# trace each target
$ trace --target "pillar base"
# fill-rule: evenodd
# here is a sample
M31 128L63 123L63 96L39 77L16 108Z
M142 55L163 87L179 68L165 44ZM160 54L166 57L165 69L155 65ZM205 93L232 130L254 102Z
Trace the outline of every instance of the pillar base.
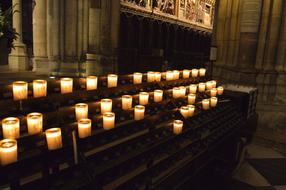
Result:
M38 74L44 74L49 75L51 70L50 68L50 64L51 64L47 57L34 57L33 60L33 71L37 73Z
M25 44L21 43L14 43L14 50L12 47L12 50L10 54L9 55L9 70L18 71L25 71L29 69L29 60L27 55L26 46Z
M117 69L117 56L109 55L93 54L89 53L87 54L86 55L86 72L85 72L87 76L90 75L105 75L111 73L116 73Z

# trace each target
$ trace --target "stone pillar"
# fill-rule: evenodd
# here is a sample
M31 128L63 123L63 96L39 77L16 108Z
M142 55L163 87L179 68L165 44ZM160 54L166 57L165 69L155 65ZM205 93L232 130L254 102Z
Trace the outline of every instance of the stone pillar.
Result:
M12 50L9 56L9 69L14 70L18 70L16 71L23 70L28 70L29 66L29 64L27 54L26 47L22 40L22 1L20 0L13 0L12 5L13 3L13 13L14 11L13 18L13 27L19 35L17 40L13 41L15 42L13 43L15 48L13 49Z

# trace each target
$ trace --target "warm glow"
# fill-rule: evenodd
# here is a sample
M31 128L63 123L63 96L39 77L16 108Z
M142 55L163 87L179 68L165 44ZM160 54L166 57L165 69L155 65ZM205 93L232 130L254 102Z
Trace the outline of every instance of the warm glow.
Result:
M139 95L139 104L142 105L147 105L149 100L149 93L147 92L140 92Z
M18 118L14 117L9 117L2 120L2 128L3 138L6 139L15 139L20 137L20 122Z
M45 131L46 136L47 146L49 150L54 150L62 148L62 142L61 129L59 128L50 128Z
M193 105L188 105L187 108L188 106L189 113L189 117L192 117L194 114L195 110L195 106Z
M191 74L193 78L199 77L198 76L199 70L197 69L192 69L192 70Z
M141 84L142 82L142 75L143 77L142 73L137 73L139 72L133 74L133 84Z
M98 78L95 76L88 76L86 79L86 90L96 90L97 88Z
M178 87L180 88L181 97L185 97L186 95L186 87L182 86Z
M173 73L173 78L174 80L178 80L180 77L180 71L176 70L174 70Z
M108 74L107 81L108 84L108 88L115 87L117 87L118 76L115 74Z
M61 93L63 94L68 93L72 93L73 89L73 79L71 78L61 78L60 85L61 83Z
M132 108L132 96L130 95L123 95L122 98L122 108L123 110L127 110Z
M197 89L197 85L195 84L191 84L189 87L189 93L196 94Z
M211 81L207 81L206 84L206 89L209 90L213 88L213 82Z
M188 97L188 104L192 104L191 105L195 104L196 98L196 94L189 94Z
M180 109L180 111L181 115L185 118L188 118L189 116L189 108L186 106L182 106Z
M36 97L45 97L47 94L47 81L45 80L34 80L33 83L33 96Z
M174 75L173 71L167 71L166 74L166 81L169 81L174 80Z
M134 119L136 120L140 120L144 119L145 107L145 106L140 105L136 105L134 109Z
M111 112L112 110L112 100L110 99L101 99L101 113L104 114L106 112Z
M156 82L160 82L161 80L161 73L159 72L155 72L155 80Z
M79 120L78 121L78 132L79 138L84 138L90 136L91 136L91 120L89 119L81 119Z
M75 105L75 108L76 120L85 119L83 118L88 118L88 104L84 103L79 103Z
M24 81L16 81L14 82L13 83L13 94L14 100L20 100L27 99L28 97L28 83Z
M154 82L155 80L155 72L151 71L150 71L148 72L147 73L147 82Z
M224 91L224 90L223 86L219 86L217 89L217 91L218 95L222 95Z
M178 87L174 87L172 91L173 95L173 98L180 98L181 96L181 89Z
M190 77L190 70L185 69L184 71L183 69L183 78L185 79Z
M107 130L111 129L115 127L115 114L112 112L105 112L103 115L103 127L106 131Z
M202 100L202 107L205 111L206 110L210 108L210 100L209 99L206 99Z
M199 76L202 76L200 77L205 76L206 72L206 69L204 68L200 68L199 71Z
M17 143L17 141L13 139L5 139L0 141L0 161L1 165L7 165L16 162L18 158Z
M154 93L154 102L161 102L163 99L163 91L161 90L155 90Z
M217 97L211 97L210 100L210 106L212 107L216 107L217 105L218 100Z
M205 90L206 84L204 83L199 83L199 87L198 91L200 92L204 92Z
M35 134L42 133L43 125L43 115L40 113L34 112L27 115L27 120L28 134L32 135Z
M183 121L179 120L174 120L173 125L173 132L174 134L178 134L182 133L183 127Z
M211 97L215 97L217 94L217 90L218 89L214 88L210 90L210 95Z

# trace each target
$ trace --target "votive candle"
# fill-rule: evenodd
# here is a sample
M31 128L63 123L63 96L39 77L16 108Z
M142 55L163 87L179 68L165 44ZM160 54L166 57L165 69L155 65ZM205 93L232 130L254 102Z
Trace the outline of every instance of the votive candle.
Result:
M155 72L155 80L156 82L160 82L161 80L161 73L159 72Z
M213 88L213 82L211 81L207 81L206 84L206 89L209 90Z
M86 118L78 120L78 132L79 138L84 138L90 136L91 136L91 120Z
M182 86L178 87L180 88L181 97L185 97L186 95L186 87Z
M203 99L202 102L202 107L205 111L206 110L210 108L210 100L208 99Z
M197 90L197 85L193 84L192 83L189 87L189 93L195 94Z
M101 99L101 113L104 114L106 112L111 112L112 110L112 100L110 99Z
M189 94L188 97L188 104L192 104L191 105L195 104L196 98L196 94Z
M140 92L139 95L139 104L142 105L147 105L149 100L149 93L147 92Z
M137 72L133 74L133 84L141 84L142 82L142 75L143 77L142 73L139 73Z
M111 129L115 127L115 114L112 112L105 112L103 115L103 127L106 131L107 130Z
M212 88L210 91L210 95L211 97L215 97L217 94L217 88Z
M88 118L88 104L84 103L79 103L75 105L75 108L76 120L85 119L83 118Z
M166 74L166 81L169 81L174 80L174 75L173 71L167 71Z
M212 82L213 86L211 87L216 88L217 82L214 80L212 80Z
M88 76L86 79L86 90L96 90L97 88L98 80L97 76Z
M43 114L36 112L32 112L34 113L29 113L27 116L27 122L28 134L32 135L35 134L42 133L43 125Z
M173 98L180 98L181 96L181 89L178 87L174 87L172 91L173 95Z
M46 136L47 146L49 150L54 150L62 148L62 140L61 129L59 128L50 128L45 131Z
M154 102L161 102L163 99L163 91L161 90L155 90L154 93Z
M200 92L204 92L205 90L206 84L204 83L199 83L199 87L198 91Z
M27 99L28 97L28 83L24 81L14 81L12 87L13 85L13 94L14 100L20 100Z
M18 158L17 141L13 139L5 139L0 141L0 161L1 165L7 165L16 162Z
M123 110L127 110L132 108L132 96L130 95L123 95L122 98L122 108Z
M136 120L140 120L144 119L145 110L145 106L140 105L136 105L134 109L134 119Z
M115 74L108 74L107 78L108 82L107 80L108 86L108 88L115 87L117 87L118 76Z
M189 105L187 106L189 111L189 115L187 116L192 117L194 114L195 110L195 106L193 105Z
M189 78L190 74L190 70L184 69L183 72L183 77L184 79Z
M219 86L218 88L217 86L217 91L218 95L222 95L224 91L224 90L223 86Z
M199 77L198 76L198 74L199 70L197 69L192 69L192 70L191 74L193 78Z
M45 97L47 94L47 81L45 80L33 80L33 96L36 97Z
M180 109L180 111L181 115L185 118L188 118L189 116L189 108L186 106L182 106Z
M217 105L218 100L217 97L211 97L210 100L210 106L212 107L216 107Z
M20 120L18 118L14 117L9 117L2 120L2 124L3 138L6 139L14 139L19 138L20 134Z
M200 68L199 71L199 76L202 76L200 77L205 76L206 72L206 69L204 68Z
M178 80L180 77L180 71L176 70L173 71L173 76L174 80Z
M181 120L174 120L173 125L173 133L177 135L181 133L182 133L183 127L183 121Z
M147 82L154 82L155 80L155 72L151 71L150 71L148 72L147 73Z
M73 79L71 78L61 78L60 82L61 92L63 94L68 93L72 93L73 89Z

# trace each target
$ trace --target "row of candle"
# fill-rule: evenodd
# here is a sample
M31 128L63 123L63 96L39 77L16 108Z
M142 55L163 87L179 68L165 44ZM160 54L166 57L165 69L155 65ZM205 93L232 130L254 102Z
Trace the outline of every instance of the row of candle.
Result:
M24 81L14 81L13 84L13 94L14 100L20 100L27 99L28 95L28 83ZM33 97L45 97L47 94L47 81L39 79L33 81ZM73 78L60 78L60 90L62 94L69 93L73 92ZM206 70L205 68L200 68L202 69L183 70L183 78L189 78L191 72L193 78L200 76L205 76ZM98 80L96 76L88 76L86 79L86 90L96 90L97 86ZM147 73L147 82L157 82L161 81L161 77L162 73L160 72L155 72L151 71ZM118 75L114 74L108 74L107 79L107 88L113 87L117 87L118 79ZM172 80L176 80L180 78L180 71L176 70L172 71L166 71L166 81ZM142 79L143 75L142 73L133 73L133 83L138 84L142 83Z

